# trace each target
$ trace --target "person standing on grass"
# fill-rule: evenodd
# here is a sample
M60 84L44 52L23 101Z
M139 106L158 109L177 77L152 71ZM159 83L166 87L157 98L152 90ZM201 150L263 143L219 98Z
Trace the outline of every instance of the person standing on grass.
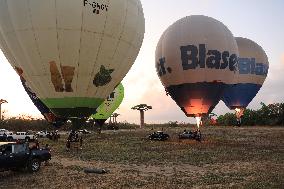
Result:
M82 149L83 141L83 137L81 135L79 140L80 144L80 149Z
M7 135L4 131L3 138L4 143L6 140L7 142Z

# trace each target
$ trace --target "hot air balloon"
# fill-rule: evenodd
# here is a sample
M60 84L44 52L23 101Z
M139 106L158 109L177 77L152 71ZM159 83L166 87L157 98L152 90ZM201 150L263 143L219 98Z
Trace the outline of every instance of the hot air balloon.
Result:
M122 84L119 84L115 89L99 107L98 106L97 113L92 115L91 118L93 118L97 124L101 127L105 122L120 105L124 97L124 88Z
M217 104L221 98L222 93L226 85L232 84L237 66L238 54L238 48L235 40L229 29L222 23L210 17L199 15L195 15L182 18L169 27L162 35L158 43L156 50L156 69L159 77L167 92L188 117L197 117L198 125L201 117L211 112Z
M268 58L264 50L256 43L249 39L238 37L236 39L239 51L238 72L236 75L236 79L234 85L228 85L225 90L222 99L228 108L236 110L236 116L239 125L240 123L240 118L243 114L244 110L253 99L256 95L262 86L266 78L268 73L269 65Z
M142 6L140 0L103 0L99 1L87 0L20 0L0 0L0 32L1 48L8 60L15 70L21 70L21 75L26 81L28 85L38 97L52 112L58 116L69 118L86 118L93 114L99 106L121 81L129 70L136 58L140 49L144 36L145 24Z

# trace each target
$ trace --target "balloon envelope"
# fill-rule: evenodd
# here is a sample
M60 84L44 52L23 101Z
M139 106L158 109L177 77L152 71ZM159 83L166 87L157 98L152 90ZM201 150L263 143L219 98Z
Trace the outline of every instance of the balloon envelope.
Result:
M124 88L122 84L119 84L115 89L103 103L98 107L97 111L98 112L90 117L94 119L95 119L95 121L101 125L105 122L120 105L124 97Z
M233 85L228 85L224 92L222 99L226 105L229 109L243 108L247 107L250 102L251 102L258 92L262 86L266 78L268 73L269 65L268 58L264 50L256 43L249 39L238 37L236 39L238 46L239 52L238 71L236 77L236 83Z
M27 85L25 80L22 78L21 77L21 82L26 92L29 96L33 103L41 113L47 121L53 125L53 126L58 127L62 126L63 125L67 122L67 119L59 117L52 113L50 110L37 96Z
M103 0L99 1L83 0L8 0L0 0L0 38L1 48L7 58L14 68L25 79L32 90L45 105L53 112L57 115L65 117L89 117L122 80L134 62L140 49L144 35L144 17L142 7L140 0Z
M188 116L198 116L210 113L218 103L224 89L227 84L232 84L237 64L238 48L235 40L232 34L226 26L220 22L212 18L199 15L182 18L172 25L164 32L159 41L156 50L156 69L162 83L171 97L184 112Z

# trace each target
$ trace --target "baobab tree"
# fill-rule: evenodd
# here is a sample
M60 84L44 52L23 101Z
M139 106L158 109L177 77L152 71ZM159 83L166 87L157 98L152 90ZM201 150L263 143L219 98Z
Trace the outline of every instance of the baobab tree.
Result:
M143 128L144 126L144 112L150 109L152 109L152 106L148 106L147 104L139 104L141 105L137 105L131 108L131 109L135 110L139 110L140 112L140 128Z
M117 124L117 119L116 118L121 114L115 113L113 113L110 117L110 123L114 123Z
M2 113L1 115L2 111L1 107L3 103L8 103L6 100L2 99L0 99L0 122L2 119Z

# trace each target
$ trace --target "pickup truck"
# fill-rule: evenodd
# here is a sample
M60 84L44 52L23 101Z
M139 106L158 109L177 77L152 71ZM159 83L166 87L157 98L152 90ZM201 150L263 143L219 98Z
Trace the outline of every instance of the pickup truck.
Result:
M28 142L28 141L32 141L36 139L36 136L32 134L30 134L27 132L16 132L16 134L8 135L7 134L7 139L8 141L19 140L24 140Z
M7 140L7 136L9 135L13 135L13 132L11 132L5 129L0 129L0 141L6 141Z
M29 144L27 143L5 142L0 142L0 171L26 169L30 172L37 172L40 168L42 162L50 160L51 158L50 150L48 149L34 148L29 148Z
M4 135L4 133L7 135L12 135L14 133L5 129L0 129L0 136Z

